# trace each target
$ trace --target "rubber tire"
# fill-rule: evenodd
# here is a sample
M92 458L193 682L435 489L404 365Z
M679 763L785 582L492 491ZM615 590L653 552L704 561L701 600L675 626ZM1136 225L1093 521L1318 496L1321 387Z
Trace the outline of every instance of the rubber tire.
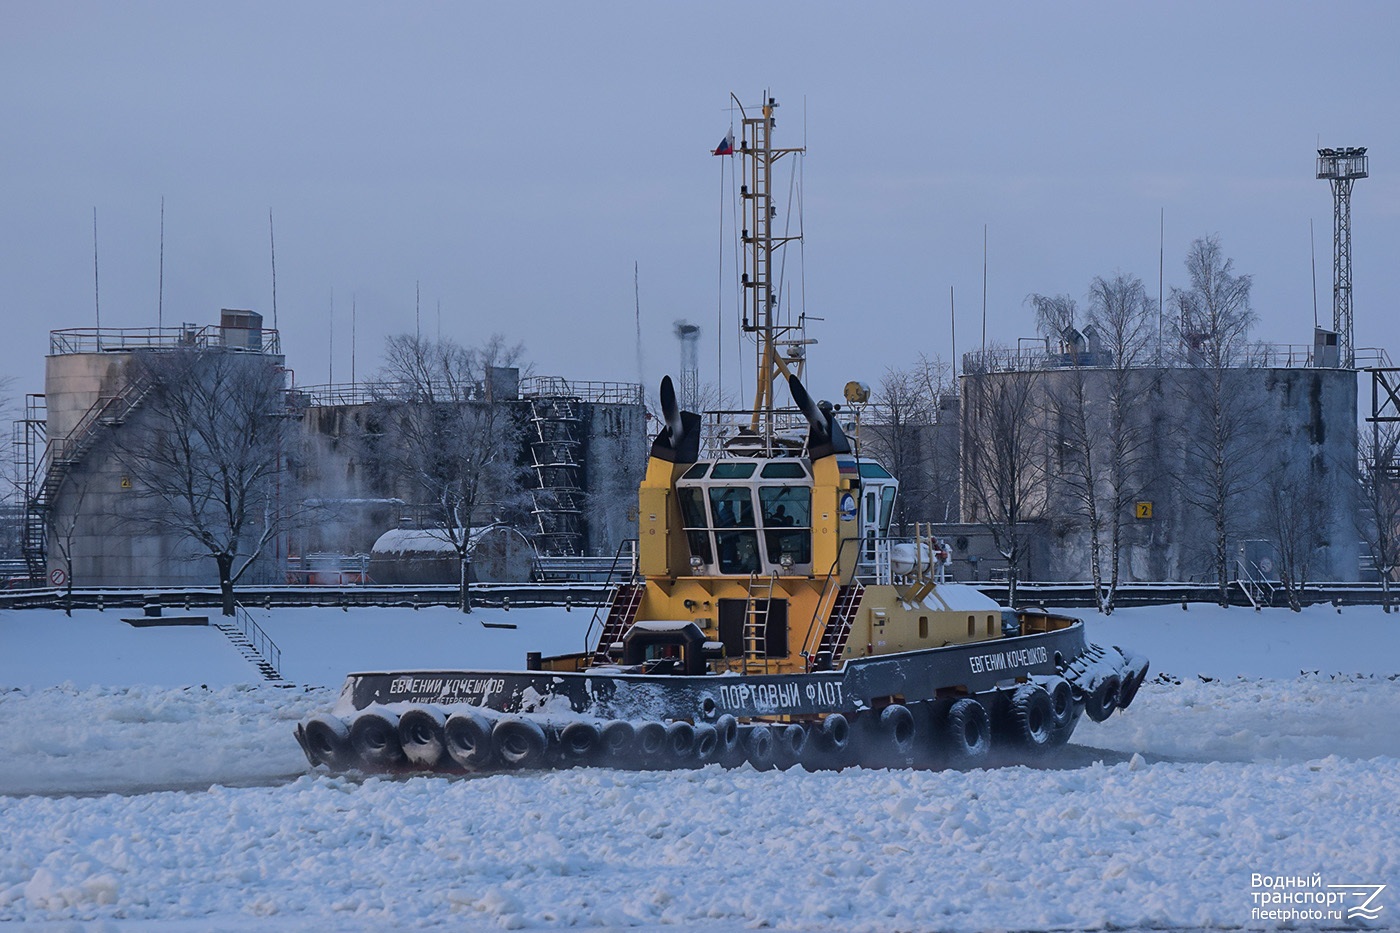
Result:
M623 766L630 760L635 739L635 729L631 723L623 720L611 720L602 727L600 753L602 761L611 766Z
M356 766L357 760L351 744L349 727L338 717L328 714L312 717L303 728L307 748L318 764L323 764L332 771L344 771Z
M790 724L775 728L776 736L774 759L779 770L788 770L801 762L809 744L809 733L803 725Z
M846 751L850 743L851 737L851 729L849 721L844 714L836 713L827 716L822 722L821 728L816 737L819 746L823 751L840 753Z
M1072 689L1067 681L1062 678L1054 678L1043 685L1051 701L1051 709L1054 722L1054 728L1058 730L1070 725L1074 718L1074 706L1075 702Z
M590 763L602 746L602 730L596 722L576 721L568 724L559 731L558 744L562 757L566 762L577 763Z
M351 746L366 770L386 770L402 764L405 758L398 736L399 718L397 714L377 709L363 710L351 721L349 734Z
M668 724L666 731L665 757L670 765L683 767L689 765L695 757L695 747L696 733L693 725L685 721L678 721Z
M714 760L719 750L719 736L718 731L713 725L705 724L699 724L694 727L694 752L696 762L702 765Z
M549 747L549 741L542 727L532 720L514 717L498 720L492 730L492 744L498 757L506 767L514 769L527 769L537 767L543 763Z
M774 766L775 740L771 729L765 725L756 725L749 728L743 738L743 744L745 759L755 770L762 771L771 770Z
M666 750L668 737L666 727L663 723L655 721L647 721L635 729L634 749L635 754L640 761L644 763L653 762L662 756Z
M469 770L484 770L490 767L494 761L494 747L492 741L492 722L478 712L456 712L449 717L445 726L446 749L451 758L460 766Z
M955 767L975 767L985 761L991 750L991 721L986 709L980 701L970 697L964 697L955 701L949 706L944 721L944 733L949 763Z
M1095 688L1085 696L1085 713L1095 722L1102 722L1108 718L1118 706L1121 686L1121 680L1117 674L1111 674L1101 680Z
M1118 701L1118 708L1125 711L1133 702L1147 675L1149 667L1149 661L1139 656L1129 658L1128 672L1121 685Z
M1044 749L1050 741L1056 726L1051 697L1047 691L1038 685L1027 684L1019 687L1011 694L1008 704L1008 731L1012 738L1026 750L1034 752Z
M737 719L732 714L724 714L717 719L714 725L717 734L718 742L717 755L722 757L737 750L739 746L739 727Z
M408 762L416 768L435 769L446 755L445 725L447 716L440 708L432 706L410 708L400 716L398 728L400 745Z
M917 730L914 715L905 705L893 704L882 710L879 721L880 729L889 745L889 751L899 758L905 758L912 753Z

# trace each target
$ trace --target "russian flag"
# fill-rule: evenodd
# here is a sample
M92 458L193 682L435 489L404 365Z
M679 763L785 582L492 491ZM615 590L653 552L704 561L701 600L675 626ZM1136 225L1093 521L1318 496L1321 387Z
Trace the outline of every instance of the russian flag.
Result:
M721 141L716 149L712 150L712 154L717 156L732 155L733 151L734 138L731 130Z

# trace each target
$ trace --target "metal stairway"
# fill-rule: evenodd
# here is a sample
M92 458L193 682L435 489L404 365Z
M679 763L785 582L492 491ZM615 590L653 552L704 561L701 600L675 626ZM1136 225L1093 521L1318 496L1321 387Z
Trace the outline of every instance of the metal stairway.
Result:
M280 648L271 640L243 606L238 604L235 617L219 616L213 623L239 651L241 655L258 669L264 681L275 685L291 687L295 685L284 678L280 670Z
M858 579L840 587L817 649L818 653L828 652L833 664L839 662L845 649L853 622L863 597L864 586Z
M645 583L624 583L618 585L613 589L609 602L608 614L604 623L600 637L594 652L594 662L600 664L610 663L609 649L615 643L621 641L635 619L645 592Z
M584 543L582 474L579 399L562 395L538 395L530 397L531 415L534 438L530 444L532 463L536 476L536 487L532 492L537 530L533 536L538 552L553 556L581 555Z
M41 429L32 418L26 418L25 482L25 511L23 553L32 579L42 583L47 553L48 513L60 489L72 471L105 435L104 429L120 426L134 409L138 407L154 387L154 380L144 375L131 381L115 395L99 397L64 438L46 437L42 454L37 453L39 433L46 433L46 417Z

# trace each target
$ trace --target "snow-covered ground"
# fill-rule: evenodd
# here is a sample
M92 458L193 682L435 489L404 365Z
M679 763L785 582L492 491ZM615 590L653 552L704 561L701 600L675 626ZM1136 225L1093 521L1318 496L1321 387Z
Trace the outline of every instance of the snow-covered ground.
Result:
M347 670L408 667L518 667L525 651L580 649L589 613L554 610L481 611L468 619L446 610L280 610L256 615L283 652L284 668L298 689L267 687L215 629L130 629L113 613L0 612L0 795L0 921L45 931L91 921L93 929L164 930L635 927L922 930L1281 927L1252 913L1275 888L1251 887L1252 875L1320 876L1321 884L1385 884L1377 926L1395 926L1400 912L1400 807L1400 618L1364 608L1256 612L1195 606L1126 610L1089 621L1092 640L1133 647L1181 683L1149 681L1130 710L1100 725L1083 721L1071 745L1043 767L964 772L757 773L751 770L651 773L592 770L470 778L354 779L310 773L290 733L297 718L330 705ZM1293 927L1343 927L1350 921L1322 919Z

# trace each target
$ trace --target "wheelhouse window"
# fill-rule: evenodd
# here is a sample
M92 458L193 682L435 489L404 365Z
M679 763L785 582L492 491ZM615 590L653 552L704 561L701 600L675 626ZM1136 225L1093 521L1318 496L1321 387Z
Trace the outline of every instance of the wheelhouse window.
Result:
M761 460L736 458L697 464L688 469L675 486L692 564L697 572L736 575L810 572L812 557L812 477L805 462L796 458Z
M677 490L682 512L684 527L691 554L700 557L706 565L713 562L703 490L699 488L681 488Z
M709 489L709 501L714 522L716 548L720 574L744 574L760 572L760 562L752 490L748 487L716 486ZM752 464L746 464L752 473Z
M792 565L811 563L811 488L806 486L766 486L758 488L768 562L782 565L784 555L788 557Z

